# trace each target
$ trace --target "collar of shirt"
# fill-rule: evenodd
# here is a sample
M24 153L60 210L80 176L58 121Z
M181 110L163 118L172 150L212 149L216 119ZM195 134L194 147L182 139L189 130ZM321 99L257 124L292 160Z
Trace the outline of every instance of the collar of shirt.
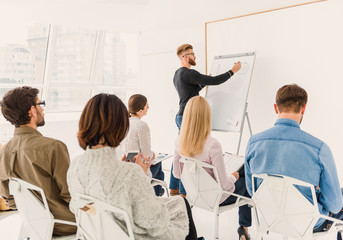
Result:
M130 116L129 120L139 120L141 119L136 116Z
M29 127L17 127L16 129L15 127L14 133L15 135L22 134L35 134L41 136L43 135L40 132L33 128Z
M274 125L275 126L286 126L298 128L300 129L300 126L298 122L294 120L286 118L279 118Z

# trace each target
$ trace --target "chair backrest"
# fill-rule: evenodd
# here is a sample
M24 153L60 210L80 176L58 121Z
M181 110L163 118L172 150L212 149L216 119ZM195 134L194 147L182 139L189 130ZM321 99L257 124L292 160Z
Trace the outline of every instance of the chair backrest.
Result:
M129 240L133 240L134 237L130 221L127 213L121 209L117 208L92 197L85 195L80 194L76 194L73 197L74 205L77 206L75 214L78 229L78 233L82 239L87 240L107 240L114 239ZM124 222L126 226L121 226L122 224L119 225L119 222ZM117 218L118 222L114 220ZM122 228L126 228L125 230Z
M318 208L318 205L315 193L314 186L310 184L287 176L277 175L260 174L252 176L253 198L257 212L259 225L257 230L261 233L274 232L282 235L299 239L311 239L313 228L318 220L320 215ZM312 193L312 199L308 200L299 190L299 188L306 189ZM256 190L256 182L260 183Z
M216 167L203 162L196 159L191 158L182 156L180 160L180 164L183 163L183 168L181 176L181 179L186 191L187 195L187 199L191 205L204 209L211 211L215 211L219 206L219 204L223 191L220 184ZM216 180L204 169L206 168L212 170Z
M15 203L22 221L22 233L31 239L36 240L44 240L51 239L53 231L54 223L54 218L50 211L43 189L36 186L20 179L14 178L9 178L9 186L10 194L14 196ZM39 193L41 200L38 196L37 193Z

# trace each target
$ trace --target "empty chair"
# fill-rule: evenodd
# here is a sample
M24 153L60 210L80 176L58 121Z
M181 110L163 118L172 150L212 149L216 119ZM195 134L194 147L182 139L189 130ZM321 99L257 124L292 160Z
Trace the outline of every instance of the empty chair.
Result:
M76 223L63 220L55 219L53 215L51 214L44 191L40 188L34 185L20 179L14 178L10 178L9 183L10 194L14 196L14 201L15 199L17 209L22 221L22 227L20 237L20 239L43 240L56 239L63 240L76 239L76 235L57 237L53 236L53 232L54 224L58 223L70 225L76 225ZM37 196L40 195L41 199Z
M252 180L253 200L255 204L255 208L258 226L257 226L259 237L266 237L271 232L281 234L286 240L289 237L302 240L315 238L325 236L334 231L343 231L343 221L320 214L318 207L317 198L315 192L314 186L310 184L287 176L277 175L260 174L258 175L253 175ZM319 218L327 219L333 221L332 227L328 231L316 233L313 233L313 229ZM307 199L297 188L307 188L311 193L311 199ZM256 182L261 183L256 190Z

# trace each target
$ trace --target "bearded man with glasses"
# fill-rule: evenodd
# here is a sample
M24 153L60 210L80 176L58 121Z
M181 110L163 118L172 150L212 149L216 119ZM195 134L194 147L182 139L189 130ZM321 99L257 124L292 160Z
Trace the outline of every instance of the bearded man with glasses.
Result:
M9 178L16 177L35 185L43 189L45 193L48 203L51 212L55 218L75 222L75 216L69 209L70 196L66 179L66 175L70 162L68 151L66 145L60 141L50 138L44 137L41 133L37 131L37 127L44 126L44 111L45 101L41 101L38 96L39 90L35 88L25 86L16 88L6 92L0 104L2 113L6 120L15 126L14 135L12 139L0 149L0 195L2 195L10 208L16 208L13 197L9 193ZM59 236L75 234L76 230L75 226L60 224L56 223L54 227L54 235Z
M184 109L189 99L195 96L198 96L200 91L203 88L208 85L218 85L224 83L236 73L240 70L241 66L240 62L235 63L231 69L224 73L217 76L212 76L204 75L193 69L191 69L191 66L196 66L196 57L194 53L192 45L188 44L183 44L177 48L177 55L181 62L181 66L175 73L173 80L174 85L178 93L179 97L179 110L175 117L175 121L177 126L180 131ZM173 165L171 170L170 185L170 192L171 196L181 194L184 198L186 193L181 182L173 176L172 169L173 171Z

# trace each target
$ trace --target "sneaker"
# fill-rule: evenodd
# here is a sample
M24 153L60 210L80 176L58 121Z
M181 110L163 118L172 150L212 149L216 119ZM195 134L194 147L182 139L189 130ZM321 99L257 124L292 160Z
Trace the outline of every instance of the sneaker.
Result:
M174 196L179 195L179 189L170 189L170 196Z

